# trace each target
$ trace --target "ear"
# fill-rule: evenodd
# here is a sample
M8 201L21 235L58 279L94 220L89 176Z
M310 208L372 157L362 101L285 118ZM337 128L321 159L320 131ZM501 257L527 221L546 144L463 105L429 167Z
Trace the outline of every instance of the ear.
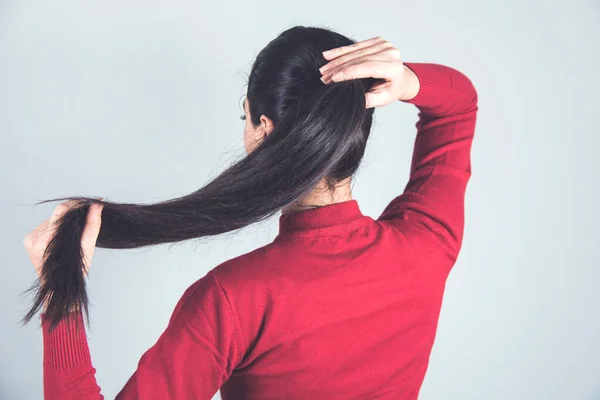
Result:
M263 139L273 130L274 126L273 122L267 117L265 115L261 115L260 119L260 123L262 128L263 134Z

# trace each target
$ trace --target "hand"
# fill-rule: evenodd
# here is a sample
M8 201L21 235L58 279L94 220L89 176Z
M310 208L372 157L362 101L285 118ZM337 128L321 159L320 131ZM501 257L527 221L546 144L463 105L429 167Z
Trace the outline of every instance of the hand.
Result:
M43 262L43 256L48 244L57 229L56 220L72 207L76 205L76 200L71 200L59 204L55 209L50 219L43 222L32 231L26 235L23 241L29 256L40 279ZM90 266L101 224L101 215L103 204L93 203L89 208L87 215L86 224L82 236L81 242L83 254L84 270L84 276L88 273Z
M379 36L350 45L336 48L323 52L324 59L331 60L319 69L323 75L321 79L325 84L347 80L365 78L379 78L385 81L375 84L366 94L367 108L382 106L397 100L407 101L415 97L419 90L419 82L414 72L404 65L401 59L400 50Z

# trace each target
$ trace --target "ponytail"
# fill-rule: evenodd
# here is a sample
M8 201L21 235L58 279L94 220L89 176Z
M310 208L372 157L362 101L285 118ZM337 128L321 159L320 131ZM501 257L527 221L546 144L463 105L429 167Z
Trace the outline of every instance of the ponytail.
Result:
M22 321L28 323L46 302L45 314L52 329L64 318L73 316L68 311L78 308L83 311L89 324L88 298L84 276L81 239L89 206L94 203L103 203L102 222L96 246L101 248L128 249L217 235L236 230L265 219L306 195L324 178L330 185L354 173L363 154L370 127L372 110L366 109L365 80L352 80L318 86L308 91L293 105L289 106L278 120L272 132L249 154L229 167L214 179L196 191L178 198L153 204L116 203L89 197L64 197L42 201L37 204L63 200L79 201L57 221L57 229L47 248L40 279L29 290L35 293L33 303Z

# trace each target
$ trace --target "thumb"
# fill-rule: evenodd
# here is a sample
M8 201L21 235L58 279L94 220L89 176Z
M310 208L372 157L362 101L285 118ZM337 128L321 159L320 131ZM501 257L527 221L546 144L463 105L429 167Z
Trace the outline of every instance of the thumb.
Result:
M366 109L380 106L385 104L385 92L381 90L373 90L375 91L370 91L366 93Z
M82 235L81 244L84 256L84 264L87 272L91 264L91 259L94 253L97 239L101 226L101 215L103 207L103 204L93 203L95 204L90 205L88 211L86 218L86 224Z

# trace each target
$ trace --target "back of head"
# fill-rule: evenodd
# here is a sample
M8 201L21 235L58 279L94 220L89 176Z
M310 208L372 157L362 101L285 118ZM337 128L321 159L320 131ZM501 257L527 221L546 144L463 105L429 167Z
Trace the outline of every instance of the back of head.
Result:
M373 108L366 109L362 101L368 88L376 81L371 78L348 81L326 85L321 81L320 67L327 63L321 52L334 48L350 45L356 42L340 34L324 28L296 26L284 31L267 45L258 55L249 75L247 95L253 124L258 125L261 114L269 117L290 142L300 145L318 148L335 153L332 157L337 163L329 168L325 176L330 186L354 174L362 159L372 123ZM314 134L310 137L289 137L290 127L302 119L312 122L312 128L303 133ZM344 140L343 146L339 146L338 139ZM335 128L338 124L342 124L344 129Z
M41 279L30 290L35 292L35 300L23 321L28 322L47 300L46 316L54 328L61 319L72 316L67 311L79 306L86 315L88 302L84 279L81 240L87 211L92 203L103 202L102 223L96 246L117 249L135 248L213 236L236 230L265 219L306 195L324 178L330 187L353 175L358 168L364 153L372 122L373 108L366 109L365 93L376 80L370 78L323 84L318 68L327 63L321 52L356 42L324 28L296 26L283 32L259 53L249 75L247 95L253 124L257 125L262 114L273 120L274 129L251 153L236 162L207 184L188 195L154 204L118 203L80 196L46 200L39 203L61 200L78 200L57 222L57 229L47 248L47 256L41 270Z

